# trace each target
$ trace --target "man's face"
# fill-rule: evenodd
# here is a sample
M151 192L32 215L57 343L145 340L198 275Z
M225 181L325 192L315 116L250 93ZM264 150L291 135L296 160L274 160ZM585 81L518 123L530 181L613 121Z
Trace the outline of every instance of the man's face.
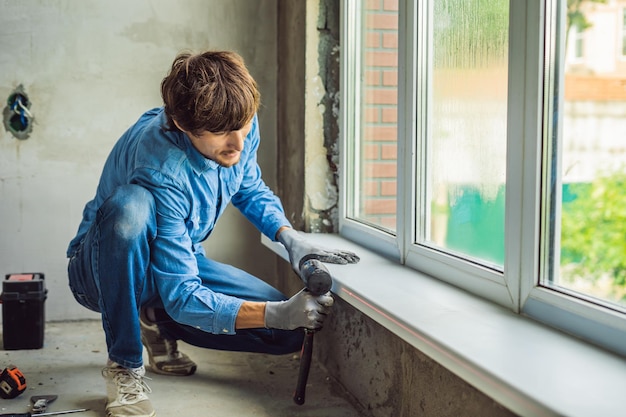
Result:
M203 156L216 162L223 167L230 167L238 163L242 152L244 148L244 140L250 131L252 126L252 122L250 122L239 130L227 132L210 132L206 131L199 135L194 135L189 132L185 132L190 139L193 145Z

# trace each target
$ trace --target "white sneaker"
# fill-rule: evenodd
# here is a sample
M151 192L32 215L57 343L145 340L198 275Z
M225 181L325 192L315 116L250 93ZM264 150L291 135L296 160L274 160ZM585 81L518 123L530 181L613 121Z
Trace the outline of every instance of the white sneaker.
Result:
M152 391L144 381L145 369L143 366L139 368L133 369L124 368L115 363L110 363L102 370L102 374L106 381L107 393L107 400L106 411L108 417L155 417L156 413L151 403L146 394Z

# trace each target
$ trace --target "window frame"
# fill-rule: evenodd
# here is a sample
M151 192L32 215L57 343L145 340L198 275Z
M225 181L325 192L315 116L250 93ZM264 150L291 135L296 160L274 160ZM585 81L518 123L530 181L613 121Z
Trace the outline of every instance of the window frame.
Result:
M621 10L622 22L620 26L620 57L622 60L626 59L626 7L622 7Z
M359 171L358 161L356 157L350 157L357 154L358 137L360 121L358 111L346 111L348 102L354 110L359 108L360 98L360 90L356 88L361 68L359 57L361 41L360 37L354 37L349 34L361 32L361 23L359 19L353 17L361 15L362 2L349 0L341 0L341 14L340 43L342 48L340 70L341 86L341 109L339 117L340 135L339 147L342 166L350 166L350 169L340 170L339 178L340 190L346 190L340 192L338 204L339 212L339 224L340 234L356 242L363 242L364 246L402 263L401 250L397 243L396 235L392 235L374 227L358 221L351 218L349 214L355 203L355 191L350 184L354 184L354 173Z
M511 310L570 333L626 356L626 315L577 297L540 285L539 272L546 266L540 252L545 221L542 217L542 187L546 182L542 168L549 136L551 103L544 95L544 83L555 83L555 76L550 70L553 60L544 64L547 47L553 51L557 45L545 43L554 41L556 14L563 3L556 0L509 1L509 38L506 189L505 208L505 259L502 271L493 270L420 245L415 245L418 222L424 219L424 204L416 204L416 197L423 194L424 182L415 163L424 153L428 114L426 99L428 92L427 63L431 56L424 35L431 25L428 8L432 1L399 0L398 93L398 206L396 234L392 235L349 218L349 204L352 175L356 171L350 154L354 149L358 133L358 111L354 111L358 99L359 45L353 38L360 33L361 1L355 0L342 0L341 55L342 108L340 114L340 142L341 168L340 173L339 234L406 266L461 288ZM414 185L409 178L419 178ZM420 216L411 215L420 209ZM525 51L522 55L514 51Z

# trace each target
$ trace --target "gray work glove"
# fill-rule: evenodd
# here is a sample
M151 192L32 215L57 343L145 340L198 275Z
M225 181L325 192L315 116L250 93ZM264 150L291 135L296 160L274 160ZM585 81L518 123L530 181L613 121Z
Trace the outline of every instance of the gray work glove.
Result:
M314 296L309 292L303 289L288 300L284 301L269 301L266 303L265 316L265 327L270 328L288 330L293 330L299 328L305 328L313 330L320 329L334 302L330 292L319 296Z
M317 259L323 262L338 264L358 263L360 259L355 253L347 251L327 249L316 246L310 243L298 232L293 229L285 229L279 234L278 239L285 247L289 255L290 262L294 271L300 276L300 263L303 258L310 259Z

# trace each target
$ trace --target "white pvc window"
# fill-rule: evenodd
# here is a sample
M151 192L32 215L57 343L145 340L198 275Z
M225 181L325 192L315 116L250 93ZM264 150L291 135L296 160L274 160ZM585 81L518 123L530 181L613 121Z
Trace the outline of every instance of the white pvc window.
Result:
M566 31L571 27L565 1L441 0L388 2L343 0L342 105L343 147L341 234L416 269L503 305L626 354L626 303L626 145L626 99L615 92L615 79L626 79L626 69L619 68L620 47L585 70L580 62L568 63ZM583 2L575 17L596 45L587 44L590 50L602 50L603 35L620 33L624 10L609 3L585 9ZM609 21L615 24L614 30L594 23Z

